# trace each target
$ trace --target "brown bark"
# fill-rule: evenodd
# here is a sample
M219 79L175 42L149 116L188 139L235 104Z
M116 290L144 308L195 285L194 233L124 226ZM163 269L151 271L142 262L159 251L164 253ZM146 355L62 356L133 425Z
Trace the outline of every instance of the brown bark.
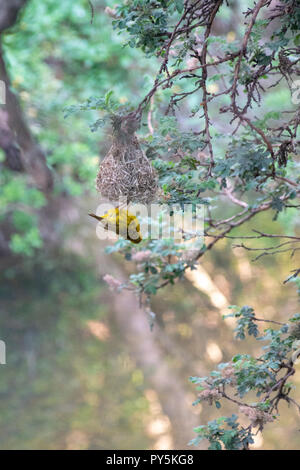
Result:
M0 0L0 33L4 31L6 29L12 26L17 20L18 15L21 9L25 4L28 0Z
M47 167L45 155L40 147L33 137L16 94L12 91L9 74L6 67L5 58L1 43L1 36L5 30L11 27L16 23L19 13L28 0L0 0L0 80L4 83L5 99L5 104L0 104L0 149L4 150L5 157L5 161L1 164L13 171L25 172L29 178L29 183L33 185L48 195L53 185L53 178L50 169ZM10 255L9 241L11 233L13 229L8 218L1 226L0 239L0 255Z
M5 164L13 171L25 171L31 176L34 185L39 189L45 192L49 191L52 187L53 181L51 172L47 166L45 155L34 139L24 117L20 104L17 97L11 89L11 85L9 75L7 71L1 43L0 44L0 79L5 83L5 92L6 104L0 110L0 146L3 150L6 156ZM26 3L27 0L0 0L0 36L6 29L11 27L16 23L19 13Z
M16 141L15 137L8 124L8 116L7 112L0 108L0 147L4 152L6 158L4 162L5 166L14 171L23 171L24 169L22 162L21 155L21 150Z
M15 94L12 92L8 72L7 72L2 49L0 44L0 79L5 83L6 93L6 103L1 110L0 119L0 146L4 151L6 155L6 165L12 169L19 171L23 170L30 175L35 186L42 191L47 192L52 189L53 183L52 174L46 163L46 159L44 153L34 139L24 117L20 104Z

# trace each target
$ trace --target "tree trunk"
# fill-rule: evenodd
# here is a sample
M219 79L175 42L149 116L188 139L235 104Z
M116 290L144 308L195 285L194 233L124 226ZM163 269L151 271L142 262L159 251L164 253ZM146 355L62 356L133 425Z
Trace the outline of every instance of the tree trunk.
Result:
M24 118L22 110L16 95L11 91L10 84L10 80L6 68L1 45L0 46L0 78L5 84L6 103L1 111L0 120L0 146L4 151L6 155L6 163L11 169L19 171L24 170L29 174L32 179L35 186L42 191L47 192L52 189L53 181L51 172L46 163L46 159L40 147L35 141L27 124Z
M175 376L174 369L170 368L157 341L156 326L151 332L146 314L139 306L136 297L131 293L127 291L122 291L122 293L116 295L114 301L114 313L116 321L122 333L123 338L127 343L137 363L142 370L149 384L157 393L163 410L170 420L172 428L172 434L174 445L174 449L190 449L188 442L197 435L192 430L199 424L197 417L193 413L191 408L188 404L187 392L181 383L183 378Z

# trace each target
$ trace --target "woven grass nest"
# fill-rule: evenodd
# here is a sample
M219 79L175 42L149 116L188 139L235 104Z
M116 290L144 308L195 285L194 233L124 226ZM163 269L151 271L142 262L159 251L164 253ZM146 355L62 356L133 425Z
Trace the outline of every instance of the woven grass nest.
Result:
M157 191L157 174L143 151L135 134L140 124L139 120L132 113L124 117L116 116L112 117L113 137L113 141L112 146L100 165L96 181L96 187L103 197L107 198L112 201L116 201L122 198L127 198L127 202L133 202L147 204L153 200Z

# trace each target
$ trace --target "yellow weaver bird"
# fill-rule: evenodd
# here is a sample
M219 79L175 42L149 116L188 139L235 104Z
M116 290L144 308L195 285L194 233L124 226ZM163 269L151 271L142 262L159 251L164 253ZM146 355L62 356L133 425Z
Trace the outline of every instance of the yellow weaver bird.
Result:
M102 223L104 229L112 231L133 243L137 244L142 241L142 237L140 231L140 225L136 216L132 214L125 209L121 209L117 207L113 209L108 210L107 213L102 216L98 216L92 213L89 214L89 215Z

